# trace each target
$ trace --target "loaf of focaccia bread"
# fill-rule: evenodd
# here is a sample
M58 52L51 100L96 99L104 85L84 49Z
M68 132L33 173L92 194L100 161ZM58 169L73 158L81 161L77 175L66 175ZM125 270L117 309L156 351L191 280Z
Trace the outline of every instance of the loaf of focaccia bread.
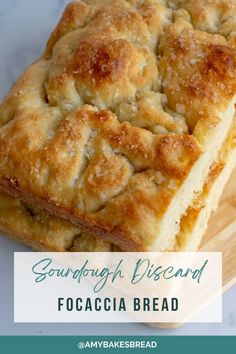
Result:
M58 218L50 216L43 212L24 203L18 199L1 192L0 195L0 229L17 240L37 250L46 251L59 251L63 252L67 251L82 252L104 252L121 251L109 243L82 232L77 228ZM221 194L226 183L236 162L236 117L229 133L216 160L212 165L202 192L196 195L192 204L181 219L180 230L176 236L172 246L165 251L188 251L192 252L197 251L200 244L212 210L216 208Z
M64 219L100 240L109 241L124 250L135 251L161 251L171 248L180 229L181 219L193 202L195 195L201 192L214 162L229 131L235 111L236 81L236 51L232 47L234 43L236 5L235 1L218 0L194 1L135 0L77 1L67 7L61 20L50 38L43 56L28 69L16 83L0 107L0 184L4 191L37 208Z

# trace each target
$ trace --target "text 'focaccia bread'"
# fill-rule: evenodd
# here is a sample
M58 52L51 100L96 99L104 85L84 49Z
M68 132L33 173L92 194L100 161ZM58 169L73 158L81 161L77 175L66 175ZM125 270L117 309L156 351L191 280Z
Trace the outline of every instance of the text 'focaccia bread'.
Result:
M51 36L44 54L19 79L3 102L0 108L0 183L4 191L52 214L60 217L96 237L113 243L124 250L137 251L164 251L172 244L180 228L180 221L197 193L202 190L212 164L215 160L229 131L235 111L236 83L236 52L233 47L235 27L232 17L236 12L236 3L232 0L201 1L121 0L107 1L77 1L69 5L57 27Z

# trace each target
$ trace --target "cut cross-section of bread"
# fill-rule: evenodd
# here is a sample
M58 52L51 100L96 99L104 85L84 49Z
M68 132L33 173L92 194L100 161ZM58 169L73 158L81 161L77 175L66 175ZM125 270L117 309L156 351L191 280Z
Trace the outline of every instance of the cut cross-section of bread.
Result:
M127 251L160 251L168 249L173 243L180 228L180 221L196 195L202 190L210 169L227 135L234 116L236 96L236 52L228 41L234 29L225 34L220 29L211 34L206 23L199 30L188 9L188 1L172 1L176 6L168 6L169 1L157 0L130 1L116 0L112 1L77 1L68 6L60 22L50 38L44 55L29 68L16 83L0 107L0 184L4 191L48 213L62 218L101 240L109 241ZM224 15L226 22L236 8L235 1L228 1L231 10ZM216 11L209 5L207 11L212 15ZM226 1L218 0L219 5Z
M180 230L176 237L173 249L176 251L183 251L192 252L197 251L201 243L202 238L207 228L208 222L212 212L216 210L223 190L233 169L236 165L236 117L235 119L232 128L220 152L216 161L212 165L208 176L202 191L195 198L191 206L190 206L181 220L180 226Z

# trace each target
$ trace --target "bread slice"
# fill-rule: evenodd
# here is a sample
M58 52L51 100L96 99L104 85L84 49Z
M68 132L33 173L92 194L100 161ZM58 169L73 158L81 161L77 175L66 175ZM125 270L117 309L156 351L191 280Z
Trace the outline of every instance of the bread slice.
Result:
M0 229L17 240L37 250L46 251L56 251L95 252L104 252L121 251L109 243L98 239L90 235L82 232L78 229L61 219L47 215L46 213L27 205L21 201L2 192L0 194ZM236 164L236 118L231 129L216 160L211 167L208 177L202 192L197 195L195 199L182 218L180 223L181 227L179 232L176 237L172 247L167 251L197 251L206 228L211 211L216 208L220 196L233 168Z
M175 251L190 252L197 251L201 243L204 234L207 228L208 222L212 212L216 210L223 190L236 164L236 125L235 127L236 120L234 120L234 126L225 142L221 151L219 154L217 159L211 167L210 172L206 181L202 192L197 196L192 204L188 209L185 215L182 217L180 231L176 237L174 248Z
M214 161L228 133L235 112L236 82L236 51L229 44L224 36L210 33L206 22L199 31L186 8L187 1L173 1L174 7L161 0L126 1L122 0L104 1L95 1L75 2L68 6L61 20L49 40L45 53L22 75L3 102L0 108L0 184L4 191L37 208L64 219L97 238L113 243L125 251L162 251L171 247L180 228L180 221L197 193L201 191ZM208 11L213 16L216 11L209 6ZM229 1L232 12L235 6L233 1ZM199 6L193 3L193 8Z

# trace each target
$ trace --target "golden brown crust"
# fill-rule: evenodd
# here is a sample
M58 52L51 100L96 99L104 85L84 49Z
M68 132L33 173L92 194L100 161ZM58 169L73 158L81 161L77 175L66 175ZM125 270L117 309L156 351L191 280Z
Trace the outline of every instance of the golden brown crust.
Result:
M217 119L217 111L224 108L228 103L228 99L234 95L236 89L235 82L236 53L232 48L228 46L224 37L217 35L210 35L207 33L193 29L189 23L180 17L166 32L166 36L163 39L162 49L163 53L160 64L161 72L164 79L164 92L167 96L170 107L182 113L187 119L188 126L193 133L197 123L205 126L209 120Z
M69 3L66 8L64 12L60 21L51 35L46 47L44 54L46 58L52 55L53 48L57 41L68 32L84 27L89 20L91 19L95 12L95 9L94 9L83 2L79 1L74 1Z
M114 243L126 250L147 250L154 244L166 212L196 164L207 150L220 123L232 120L236 89L236 51L228 45L227 38L200 30L196 30L189 19L187 1L173 1L179 9L175 10L164 0L123 0L107 1L76 1L67 7L61 20L50 38L44 55L24 73L0 106L0 183L5 191L49 213L62 217L94 235Z

